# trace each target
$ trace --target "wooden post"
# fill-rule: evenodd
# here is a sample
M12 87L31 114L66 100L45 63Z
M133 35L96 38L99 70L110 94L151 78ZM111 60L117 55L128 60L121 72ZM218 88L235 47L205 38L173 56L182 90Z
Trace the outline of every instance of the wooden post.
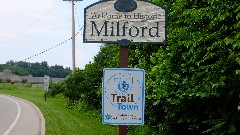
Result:
M129 47L127 46L125 47L121 46L120 49L120 68L128 68L128 57Z
M128 133L128 126L126 125L119 125L118 134L119 135L127 135Z
M121 46L120 49L120 68L128 68L128 57L129 47L127 46L125 47ZM119 125L118 130L118 135L127 135L128 133L128 126L126 125Z
M47 93L45 92L44 92L45 102L46 100Z

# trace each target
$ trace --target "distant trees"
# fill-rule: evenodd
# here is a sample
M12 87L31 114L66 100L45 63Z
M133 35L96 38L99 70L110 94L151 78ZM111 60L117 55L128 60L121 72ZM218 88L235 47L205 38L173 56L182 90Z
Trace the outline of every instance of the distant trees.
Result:
M0 67L1 71L5 69L10 69L14 74L22 76L31 75L35 77L42 77L45 75L47 75L51 77L58 78L65 78L71 71L71 69L69 67L65 68L63 66L57 65L53 66L49 66L47 62L45 61L44 61L40 63L38 62L34 63L30 63L22 61L18 62L15 62L11 60L7 62L4 64L0 65Z
M48 71L49 72L45 73L51 77L56 77L65 78L71 71L69 67L65 68L63 68L63 66L56 65L54 66L49 67Z

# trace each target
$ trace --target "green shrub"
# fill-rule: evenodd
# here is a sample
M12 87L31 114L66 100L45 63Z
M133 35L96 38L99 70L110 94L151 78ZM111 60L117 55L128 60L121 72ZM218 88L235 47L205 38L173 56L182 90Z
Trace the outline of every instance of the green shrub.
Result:
M235 0L231 1L217 0L189 1L185 0L178 1L174 0L172 1L152 0L168 8L168 25L167 30L168 40L168 44L160 47L157 52L153 52L148 48L139 47L135 49L136 57L133 61L138 61L137 66L146 70L146 114L147 118L146 121L162 135L166 135L170 134L177 135L193 135L206 134L217 135L224 134L235 135L240 134L240 114L238 110L240 89L239 77L240 51L240 33L239 35L240 27L240 13L239 3Z
M24 84L27 83L27 79L22 79L22 83Z
M6 79L6 83L11 83L11 80L10 79Z
M168 44L160 46L156 45L131 45L130 50L129 61L130 67L135 67L145 69L146 75L146 107L145 120L147 125L151 127L154 133L164 135L192 135L207 134L218 135L222 134L236 135L240 134L240 114L238 109L240 102L239 98L240 92L240 52L240 22L240 9L238 0L227 1L221 0L205 0L201 1L173 0L169 1L157 0L152 1L160 4L168 9L168 23L167 30ZM119 67L119 53L108 48L103 48L99 54L94 58L94 62L87 65L84 70L77 71L67 79L65 95L71 101L83 101L96 107L100 108L101 100L101 87L102 69L105 67ZM141 132L138 128L130 128L134 132ZM144 132L151 132L149 129L144 127Z
M65 86L66 90L64 92L64 96L68 98L70 102L71 101L79 101L82 93L84 93L85 90L86 92L86 85L84 83L85 77L82 70L78 69L76 69L74 75L72 74L71 73L65 81Z
M66 87L64 94L70 101L73 100L78 101L80 100L92 105L96 108L101 108L101 104L102 96L101 92L102 74L103 68L108 67L108 68L113 67L118 67L119 63L119 45L107 44L100 48L100 52L94 57L94 62L86 65L84 70L77 69L74 74L69 75L65 82L65 89Z
M32 83L29 83L25 84L25 87L32 87L34 85Z
M51 96L56 96L56 95L61 93L64 92L64 82L58 82L56 83L50 83L48 94Z

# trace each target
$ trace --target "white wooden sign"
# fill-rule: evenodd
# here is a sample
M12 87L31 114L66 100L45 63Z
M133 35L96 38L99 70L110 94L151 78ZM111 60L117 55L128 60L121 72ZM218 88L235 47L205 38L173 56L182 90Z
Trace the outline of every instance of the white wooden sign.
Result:
M166 42L166 10L160 6L148 1L134 1L137 3L137 7L134 11L130 12L121 12L117 11L114 7L115 0L111 1L99 2L91 5L85 8L85 18L84 33L84 37L83 42L88 43L98 43L96 42L105 43L114 43L122 40L123 39L130 41L133 43L156 43L160 44Z
M47 92L48 92L49 84L49 76L44 75L44 91Z
M121 125L143 125L144 123L144 118L145 96L145 89L144 91L145 83L145 71L141 69L125 68L106 68L103 70L103 74L102 101L102 121L104 124Z

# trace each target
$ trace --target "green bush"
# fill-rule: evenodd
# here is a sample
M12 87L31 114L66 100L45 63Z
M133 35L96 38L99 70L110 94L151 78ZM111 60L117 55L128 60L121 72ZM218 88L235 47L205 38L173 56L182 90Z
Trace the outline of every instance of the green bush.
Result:
M158 45L130 45L129 66L139 68L145 69L146 75L145 89L146 93L145 123L152 128L153 133L164 135L197 135L202 134L221 135L236 135L240 134L240 118L239 107L240 101L239 97L240 93L240 41L240 3L236 0L229 1L219 0L187 1L189 0L171 0L167 1L161 0L152 0L168 9L168 21L167 30L168 44L160 46ZM79 70L68 78L66 82L66 87L65 96L74 101L83 101L97 108L101 108L101 89L102 69L106 67L119 67L119 50L111 46L105 45L94 59L94 62L87 65L84 70ZM141 129L131 127L132 132L141 132ZM147 128L142 128L143 132L152 132Z
M31 87L30 88L34 85L31 83L27 83L23 86L27 87Z
M102 72L105 67L117 67L119 64L119 57L115 58L115 56L118 56L119 50L119 46L118 46L110 44L109 45L105 45L101 47L99 54L97 54L94 58L94 62L86 65L84 70L77 69L74 74L69 75L65 82L65 90L64 95L72 102L81 100L82 101L87 102L85 103L90 104L96 108L101 108L101 103L102 97L101 90L102 76Z
M79 101L82 93L83 93L86 88L85 87L86 85L84 83L85 77L82 70L78 69L76 69L74 75L72 74L69 75L65 82L65 86L66 90L64 92L64 96L68 98L71 101Z
M27 83L27 79L22 79L22 83L24 84Z
M11 80L10 79L6 79L6 83L11 83Z
M57 96L56 95L64 92L64 82L62 81L63 82L51 83L50 84L48 94L53 97L53 96Z
M156 2L168 8L168 44L155 51L147 47L137 47L134 52L135 56L132 61L138 61L135 66L142 68L146 70L146 112L147 120L161 135L176 134L192 135L205 134L210 134L215 135L224 134L235 135L240 134L240 114L238 110L239 103L240 85L239 64L240 66L240 33L240 10L239 3L235 0L231 1L217 0L189 1L185 0L179 1L175 0L171 1L153 0Z

